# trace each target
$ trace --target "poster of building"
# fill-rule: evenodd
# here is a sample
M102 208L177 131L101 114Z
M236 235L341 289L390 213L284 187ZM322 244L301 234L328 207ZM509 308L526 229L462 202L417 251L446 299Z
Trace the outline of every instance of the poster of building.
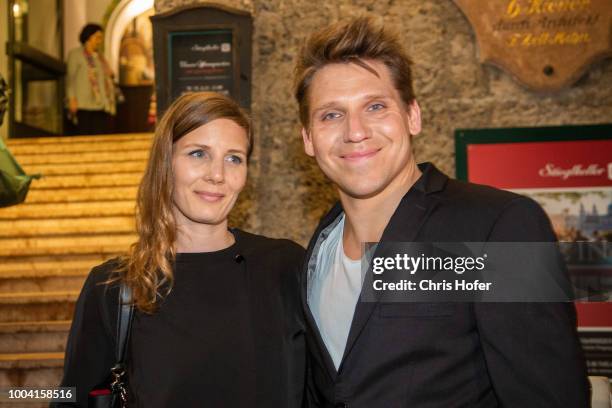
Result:
M612 293L612 125L498 129L457 130L455 134L456 149L457 177L471 182L493 186L531 197L541 205L548 215L559 242L589 243L590 247L598 248L598 262L568 262L568 269L574 283L593 282L606 293ZM612 299L600 292L597 296L589 296L576 302L581 343L586 356L589 375L604 375L612 378Z

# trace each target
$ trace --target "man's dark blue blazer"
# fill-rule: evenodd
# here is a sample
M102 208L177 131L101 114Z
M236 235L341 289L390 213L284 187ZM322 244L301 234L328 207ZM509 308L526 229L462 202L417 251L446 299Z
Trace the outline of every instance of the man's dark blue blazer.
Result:
M309 245L302 277L302 298L306 316L309 370L308 393L310 407L394 408L399 407L525 407L529 408L544 407L576 408L589 406L589 388L585 364L577 336L575 309L573 303L408 303L358 302L341 365L337 371L322 340L306 300L307 266L317 237L343 210L337 203L322 220ZM403 198L384 231L381 242L535 242L554 241L555 237L546 214L533 200L513 193L450 179L430 164L420 164L422 176Z

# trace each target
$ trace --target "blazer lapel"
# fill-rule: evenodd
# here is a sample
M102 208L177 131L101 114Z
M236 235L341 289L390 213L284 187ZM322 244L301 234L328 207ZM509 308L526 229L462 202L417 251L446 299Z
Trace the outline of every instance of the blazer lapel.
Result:
M441 173L432 165L427 163L419 166L423 172L422 178L403 197L385 229L381 238L381 242L415 242L419 232L439 202L437 196L429 194L443 189L448 177ZM360 299L357 303L342 361L338 371L342 370L345 361L366 324L380 300L381 292L377 292L377 300L365 302Z

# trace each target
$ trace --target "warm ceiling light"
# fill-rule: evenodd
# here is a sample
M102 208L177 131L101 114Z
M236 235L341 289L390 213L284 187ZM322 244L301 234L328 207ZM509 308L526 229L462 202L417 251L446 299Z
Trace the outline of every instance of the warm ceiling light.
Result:
M18 3L14 3L12 8L13 14L13 16L17 18L21 17L21 8L19 4Z

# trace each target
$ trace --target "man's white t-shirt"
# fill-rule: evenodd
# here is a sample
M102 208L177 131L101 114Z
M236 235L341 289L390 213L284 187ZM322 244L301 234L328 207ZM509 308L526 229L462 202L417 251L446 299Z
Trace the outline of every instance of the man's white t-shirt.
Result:
M344 252L343 245L344 213L341 219L321 245L317 257L315 275L308 303L323 340L336 368L340 366L346 345L356 306L362 286L361 261L348 258Z

